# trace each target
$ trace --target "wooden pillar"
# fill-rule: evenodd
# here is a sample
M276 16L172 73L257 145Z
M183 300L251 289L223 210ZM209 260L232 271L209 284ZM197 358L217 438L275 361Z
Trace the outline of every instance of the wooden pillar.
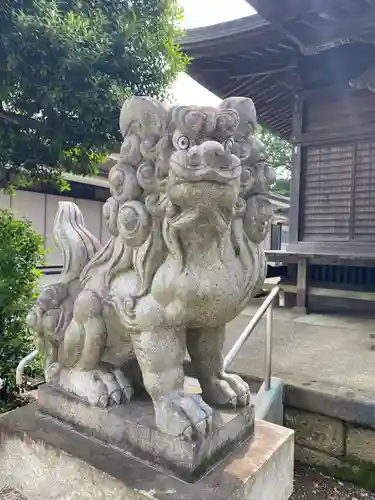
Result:
M292 158L292 169L291 192L289 219L289 245L287 246L287 250L298 245L300 237L300 227L301 223L300 218L300 208L302 200L301 193L302 160L302 146L296 142L303 130L303 119L304 113L303 100L300 95L296 95L294 101L293 124L293 132L292 141L293 145Z

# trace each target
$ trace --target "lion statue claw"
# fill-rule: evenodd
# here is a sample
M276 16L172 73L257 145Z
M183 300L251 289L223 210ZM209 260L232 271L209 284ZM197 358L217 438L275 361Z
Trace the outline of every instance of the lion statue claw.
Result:
M272 211L267 196L269 187L274 181L274 173L265 163L262 144L253 136L256 123L255 107L250 99L232 98L224 100L218 109L180 106L169 109L162 103L147 97L134 97L124 103L120 117L120 127L123 138L119 160L109 174L111 196L104 207L104 216L112 236L104 247L85 229L81 212L73 202L60 202L53 233L64 258L64 268L58 282L43 289L35 306L29 315L29 323L37 335L39 348L44 351L46 380L51 384L76 395L91 404L103 407L128 403L139 386L143 385L152 399L157 426L164 432L186 439L209 435L212 423L212 406L244 407L250 404L249 387L240 377L224 372L222 354L226 324L238 315L265 278L265 259L262 244L269 230ZM202 395L185 395L183 364L186 347L202 390Z

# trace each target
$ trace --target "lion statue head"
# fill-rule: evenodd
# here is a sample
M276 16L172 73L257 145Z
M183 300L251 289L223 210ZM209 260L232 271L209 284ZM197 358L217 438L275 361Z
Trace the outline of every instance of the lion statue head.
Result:
M111 196L105 204L103 211L112 238L99 255L87 266L83 274L87 277L91 268L95 267L101 263L110 261L109 272L105 281L108 288L114 275L131 268L135 269L139 278L139 286L135 298L142 296L149 290L154 274L169 252L174 252L180 259L183 267L183 255L176 231L198 220L203 235L207 227L215 227L219 235L230 229L234 217L240 218L251 239L257 244L266 237L271 213L268 209L267 192L274 179L272 171L265 162L263 145L254 136L256 113L254 103L249 98L231 98L223 101L218 108L208 107L178 106L169 108L159 101L146 97L133 97L124 103L120 116L120 128L123 138L118 163L110 170L109 179ZM237 237L244 230L236 228Z

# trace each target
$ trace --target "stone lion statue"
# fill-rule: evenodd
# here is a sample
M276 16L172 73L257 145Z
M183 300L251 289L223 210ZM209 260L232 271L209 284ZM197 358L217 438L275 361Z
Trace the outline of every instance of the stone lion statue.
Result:
M73 202L60 202L53 233L64 260L63 271L57 283L45 286L28 318L29 325L36 331L38 345L45 357L45 375L48 383L71 393L93 405L104 407L129 403L138 385L143 385L154 404L156 424L162 432L188 439L210 433L212 405L245 406L250 403L249 387L240 377L224 371L222 354L226 324L238 315L265 278L266 265L262 242L268 233L272 211L266 193L276 177L264 161L263 144L253 136L256 120L255 106L249 98L231 98L223 101L219 108L206 108L179 106L169 109L162 103L147 97L134 97L124 103L120 117L120 127L123 138L119 160L109 173L111 196L104 206L104 215L112 236L104 248L85 227L80 209ZM183 364L186 348L202 389L202 396L185 394Z

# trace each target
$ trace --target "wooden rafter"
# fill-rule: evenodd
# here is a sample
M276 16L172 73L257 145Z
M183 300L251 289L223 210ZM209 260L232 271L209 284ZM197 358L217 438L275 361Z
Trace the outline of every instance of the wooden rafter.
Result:
M255 72L231 76L230 79L232 79L236 80L251 77L267 75L271 75L279 73L282 73L296 68L296 66L291 64L291 65L284 66L282 67Z
M241 83L244 83L238 86L232 87L230 87L226 92L226 96L224 97L228 97L246 88L246 85L249 85L252 80L253 80L251 87L253 92L257 92L258 87L263 85L269 77L269 75L266 75L254 82L253 78L250 78L244 82Z

